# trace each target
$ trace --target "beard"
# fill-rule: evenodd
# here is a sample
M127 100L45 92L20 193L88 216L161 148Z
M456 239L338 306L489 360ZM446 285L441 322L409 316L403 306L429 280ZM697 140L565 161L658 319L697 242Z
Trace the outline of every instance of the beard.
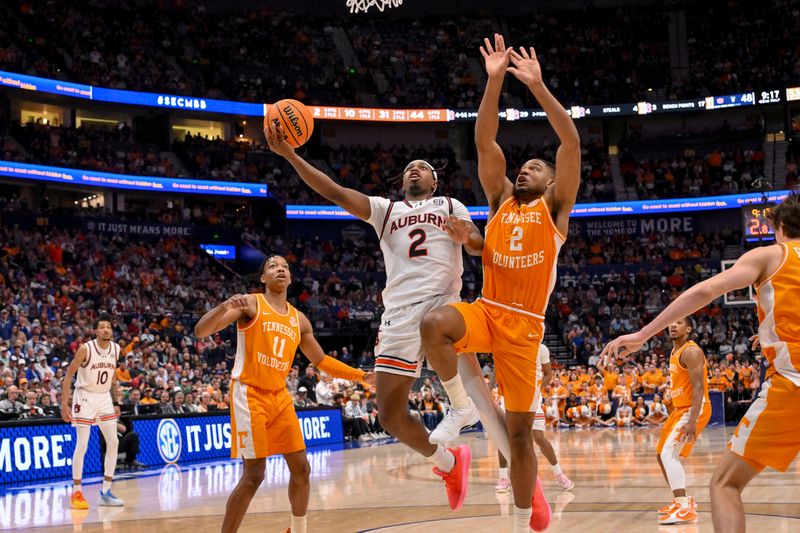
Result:
M425 190L419 182L410 182L406 189L406 194L411 194L409 195L417 196L425 193Z

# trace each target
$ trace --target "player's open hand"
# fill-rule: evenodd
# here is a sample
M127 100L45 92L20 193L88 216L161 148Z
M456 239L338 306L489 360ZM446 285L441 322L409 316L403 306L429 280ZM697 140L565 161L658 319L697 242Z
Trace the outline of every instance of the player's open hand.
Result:
M222 304L228 309L247 309L248 305L248 299L247 295L243 294L238 294L231 297Z
M468 243L471 230L471 228L467 221L459 218L451 214L448 219L445 219L444 229L450 237L452 239L456 242L464 244Z
M286 142L283 130L279 122L271 122L266 116L264 119L264 133L269 149L276 154L286 158L295 153L294 149Z
M371 387L374 387L376 384L376 373L373 371L368 371L370 372L366 372L364 378L364 382Z
M752 344L751 349L754 350L758 349L760 347L760 343L758 334L757 334L750 337L749 340Z
M678 440L684 442L689 443L693 443L697 436L697 421L689 421L679 430L678 435Z
M506 49L503 36L495 33L494 38L494 47L488 38L484 38L484 45L479 48L484 59L487 73L490 78L498 77L502 78L505 74L509 64L509 57L512 52L512 47Z
M534 48L530 46L529 51L522 47L518 53L512 49L510 60L514 67L508 67L507 71L512 74L523 83L527 86L542 84L543 80L540 63L537 58L536 53Z
M606 345L601 353L601 358L606 358L606 362L609 357L619 358L623 358L639 350L646 341L639 331L632 334L622 336L610 342Z

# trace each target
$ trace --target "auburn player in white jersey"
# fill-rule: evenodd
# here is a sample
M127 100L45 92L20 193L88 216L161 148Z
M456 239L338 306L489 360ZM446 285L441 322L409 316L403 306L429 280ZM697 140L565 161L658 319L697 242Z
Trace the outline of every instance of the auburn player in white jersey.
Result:
M704 307L725 294L752 285L756 286L759 323L758 337L769 366L761 391L739 424L712 478L710 487L714 530L721 532L745 532L745 516L741 493L747 484L767 466L785 472L800 451L800 307L797 302L800 297L800 193L794 192L768 214L774 228L777 244L749 250L729 269L686 290L650 323L638 332L617 338L604 348L602 356L634 353L649 339L670 324ZM683 432L688 443L694 441L698 428L684 427Z
M451 508L455 510L461 506L467 490L467 477L471 456L468 446L449 449L438 443L431 443L424 425L408 413L408 395L415 380L420 374L424 358L419 331L420 320L426 312L439 306L460 301L462 266L461 246L478 256L483 244L481 234L471 221L467 209L457 200L434 195L438 184L438 175L432 165L422 160L414 160L407 165L402 175L403 201L393 202L386 198L367 196L358 191L343 187L303 159L285 142L280 125L265 122L265 135L270 149L287 160L310 187L354 216L371 224L379 237L387 274L386 287L382 294L385 311L382 317L375 351L379 410L383 427L402 442L429 459L435 466L434 472L445 480ZM483 423L492 438L502 438L503 426L495 411L496 407L483 380L475 354L459 370L470 374L464 381L477 391L476 400L479 408L488 410L492 416ZM475 404L470 401L459 413L459 428L476 423L479 417ZM507 438L497 445L507 450Z
M553 375L549 349L544 344L540 344L538 349L537 366L537 396L535 400L535 414L532 428L534 440L537 445L550 464L557 483L564 490L571 490L575 485L563 471L551 443L547 439L544 434L546 426L546 418L542 403L542 394L544 383L551 383ZM498 452L500 475L494 491L504 493L510 491L510 485L508 477L508 464L502 453Z
M76 444L72 460L73 480L73 491L71 497L72 509L88 509L89 505L82 493L81 485L84 457L87 450L92 425L98 425L107 445L104 463L104 479L100 496L100 505L121 506L125 503L110 492L116 466L118 449L117 422L120 412L115 372L121 347L113 340L113 323L110 315L102 314L94 322L95 339L80 346L69 365L62 383L62 419L76 428ZM72 395L72 378L77 372L76 389Z
M237 322L237 350L231 377L231 454L233 458L243 458L245 472L229 497L221 530L225 533L238 530L253 496L264 479L267 457L282 453L290 472L289 497L292 512L291 525L287 532L306 533L306 516L310 491L310 467L307 460L304 441L292 400L285 383L298 347L317 368L335 377L370 385L374 384L374 375L351 367L325 354L315 338L310 320L287 302L287 289L291 282L290 266L282 256L274 255L265 258L260 270L260 279L266 290L259 294L235 295L204 315L194 328L198 337L209 336Z

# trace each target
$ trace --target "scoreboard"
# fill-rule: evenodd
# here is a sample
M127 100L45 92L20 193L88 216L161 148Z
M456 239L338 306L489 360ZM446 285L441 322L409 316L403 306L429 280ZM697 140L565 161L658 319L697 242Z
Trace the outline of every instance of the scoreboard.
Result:
M774 230L766 216L772 208L772 204L754 204L742 207L742 213L743 231L744 237L746 242L771 241L775 239Z

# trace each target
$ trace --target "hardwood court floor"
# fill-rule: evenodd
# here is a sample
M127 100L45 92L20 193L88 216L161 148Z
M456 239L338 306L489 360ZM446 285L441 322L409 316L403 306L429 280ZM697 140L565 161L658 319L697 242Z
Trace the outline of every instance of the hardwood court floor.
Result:
M483 532L502 533L511 530L511 496L494 494L497 471L492 444L473 433L462 437L473 449L470 489L463 509L454 513L449 510L442 482L433 476L426 461L398 443L348 450L311 452L312 490L308 523L310 532ZM708 428L687 464L688 491L699 503L700 523L690 526L658 526L656 509L671 497L654 457L658 429L607 430L578 430L548 432L564 468L576 485L571 493L560 492L548 466L539 464L546 491L555 512L551 532L711 532L707 484L726 441L724 428ZM126 501L125 508L105 508L96 506L99 485L84 486L91 510L79 512L69 510L69 483L53 484L6 492L0 499L0 528L48 531L192 532L219 531L227 496L241 474L240 464L232 460L186 467L169 466L148 476L115 481L114 493ZM796 461L785 474L769 470L757 477L744 494L750 532L800 532L800 462ZM289 526L289 508L286 492L288 473L281 459L269 460L266 479L253 501L241 532L278 532Z

